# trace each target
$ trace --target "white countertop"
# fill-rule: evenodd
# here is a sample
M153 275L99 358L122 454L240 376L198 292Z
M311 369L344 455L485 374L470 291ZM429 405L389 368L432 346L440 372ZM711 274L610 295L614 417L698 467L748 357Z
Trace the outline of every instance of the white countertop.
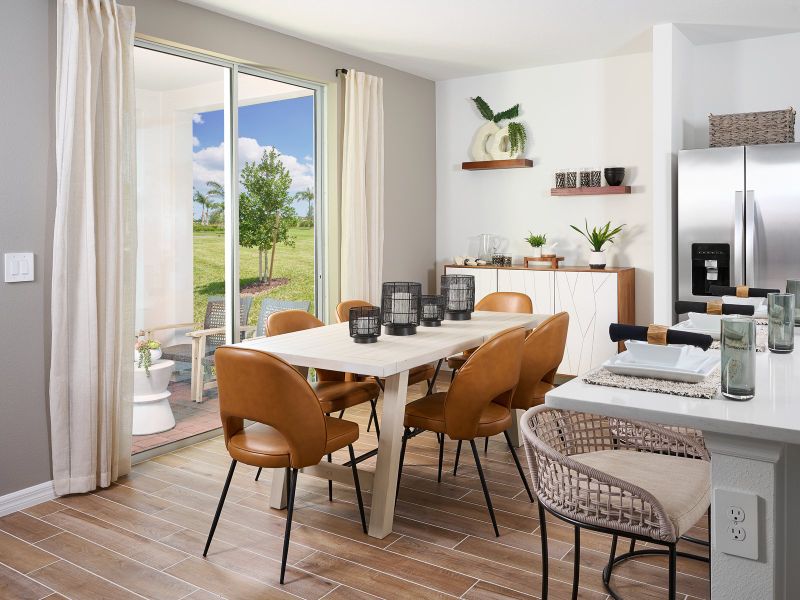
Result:
M686 426L702 430L795 444L800 444L800 335L795 334L795 352L790 354L758 353L756 360L756 395L749 402L724 399L720 393L714 399L698 399L666 394L622 389L588 384L577 378L558 387L546 395L546 404L553 407L677 426Z

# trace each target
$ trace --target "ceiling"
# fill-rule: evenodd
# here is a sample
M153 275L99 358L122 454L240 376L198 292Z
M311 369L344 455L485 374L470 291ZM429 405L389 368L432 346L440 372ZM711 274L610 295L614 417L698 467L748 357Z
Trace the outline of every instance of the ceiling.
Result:
M646 51L650 50L650 28L655 24L672 22L688 25L687 34L696 44L710 43L800 31L800 0L401 0L180 0L185 2L431 79L438 80L520 68Z

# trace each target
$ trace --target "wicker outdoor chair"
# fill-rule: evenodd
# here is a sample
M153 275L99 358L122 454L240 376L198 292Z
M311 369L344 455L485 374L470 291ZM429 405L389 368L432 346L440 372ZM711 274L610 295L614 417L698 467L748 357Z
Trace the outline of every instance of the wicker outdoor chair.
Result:
M677 551L677 542L706 512L710 505L710 470L709 455L701 439L652 424L537 406L528 410L522 418L522 432L535 492L538 497L542 559L542 598L547 599L548 573L548 556L545 511L574 526L574 555L573 598L577 598L580 570L580 528L612 535L611 552L602 576L604 586L614 599L620 598L609 585L614 566L633 557L645 555L669 555L669 599L675 600L677 555L709 562L707 557ZM616 556L618 536L667 547L633 550Z

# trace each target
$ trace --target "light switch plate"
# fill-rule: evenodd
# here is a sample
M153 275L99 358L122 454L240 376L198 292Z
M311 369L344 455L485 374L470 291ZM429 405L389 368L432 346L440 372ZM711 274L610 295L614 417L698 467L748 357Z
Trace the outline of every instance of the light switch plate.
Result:
M34 253L4 253L5 273L5 283L32 281L34 280Z
M714 548L727 554L757 560L758 556L759 525L760 521L758 511L758 498L757 494L715 488L712 512L714 524L714 534L712 542Z

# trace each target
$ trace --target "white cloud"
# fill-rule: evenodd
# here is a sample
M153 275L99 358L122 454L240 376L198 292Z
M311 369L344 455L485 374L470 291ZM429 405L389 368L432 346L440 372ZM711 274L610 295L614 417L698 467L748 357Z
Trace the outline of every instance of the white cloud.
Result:
M193 172L194 186L200 189L204 189L208 181L224 182L224 144L220 142L219 146L211 146L197 150L193 154ZM314 164L309 156L301 160L294 156L281 153L280 159L289 172L292 178L292 184L289 191L292 194L310 187L314 188ZM261 146L255 138L239 137L238 154L239 170L243 167L246 162L255 162L259 160L265 150L269 150L271 146Z
M199 124L203 124L204 122L202 115L198 113L194 113L192 119L193 123Z
M195 136L193 136L192 141L194 147L201 145L199 139Z

